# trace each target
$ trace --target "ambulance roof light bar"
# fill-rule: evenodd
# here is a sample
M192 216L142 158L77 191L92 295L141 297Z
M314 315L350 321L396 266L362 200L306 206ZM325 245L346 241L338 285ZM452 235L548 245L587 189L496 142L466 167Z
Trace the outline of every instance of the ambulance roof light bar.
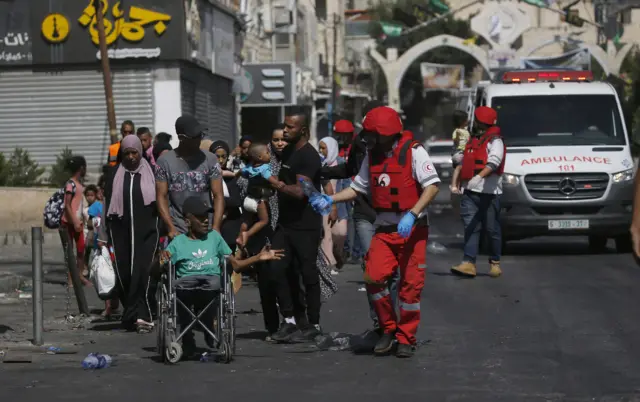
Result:
M523 83L546 82L589 82L593 81L593 73L590 71L511 71L503 73L502 82L505 83Z

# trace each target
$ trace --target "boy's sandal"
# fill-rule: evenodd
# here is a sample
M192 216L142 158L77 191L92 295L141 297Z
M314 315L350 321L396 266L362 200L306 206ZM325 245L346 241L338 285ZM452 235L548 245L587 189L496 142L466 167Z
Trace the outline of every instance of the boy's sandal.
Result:
M138 320L135 324L136 329L137 333L142 334L144 334L152 332L154 328L154 324L142 320Z

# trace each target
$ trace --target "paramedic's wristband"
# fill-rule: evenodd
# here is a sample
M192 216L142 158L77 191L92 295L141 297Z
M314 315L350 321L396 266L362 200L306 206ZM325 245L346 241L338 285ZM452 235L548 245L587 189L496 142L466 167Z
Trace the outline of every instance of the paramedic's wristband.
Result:
M415 219L418 219L418 215L413 212L414 211L407 211L412 215L413 215Z

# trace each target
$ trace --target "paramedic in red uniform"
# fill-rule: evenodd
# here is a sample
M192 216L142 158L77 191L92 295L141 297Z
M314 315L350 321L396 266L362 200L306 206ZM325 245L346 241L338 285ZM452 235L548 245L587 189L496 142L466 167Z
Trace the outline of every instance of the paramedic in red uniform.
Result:
M483 227L489 235L488 241L490 250L489 263L489 276L495 278L501 276L500 262L502 242L500 220L500 196L502 192L502 176L505 162L506 150L497 122L497 112L492 108L483 106L476 109L472 135L465 148L460 175L463 191L460 204L460 211L464 226L464 256L461 264L452 267L451 271L456 274L472 278L476 276L476 258L478 254L480 241Z
M374 350L375 354L388 354L394 345L394 339L398 342L396 357L411 357L415 351L416 335L420 319L420 300L425 278L428 223L426 208L438 193L439 178L427 152L409 131L404 131L400 117L396 111L388 107L379 107L371 110L364 118L362 134L367 141L368 155L350 187L331 197L325 196L313 206L318 210L323 209L323 199L328 204L353 200L358 193L371 194L372 205L377 214L375 222L375 233L365 260L365 279L367 290L372 301L383 333ZM398 297L399 316L397 320L387 283L397 266L399 267L401 280Z

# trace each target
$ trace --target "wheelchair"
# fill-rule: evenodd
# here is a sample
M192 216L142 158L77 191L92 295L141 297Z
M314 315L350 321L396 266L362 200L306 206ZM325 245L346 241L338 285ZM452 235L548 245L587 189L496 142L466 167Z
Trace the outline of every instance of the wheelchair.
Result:
M185 334L198 323L204 332L213 338L218 360L225 363L230 363L236 350L236 322L235 299L231 278L232 270L227 258L221 261L220 289L205 291L217 293L212 299L201 311L196 314L177 296L175 267L169 262L163 266L161 277L157 291L158 324L157 333L157 350L163 362L170 364L176 364L181 360L183 353L181 341ZM217 313L213 332L201 321L201 317L211 308L216 308ZM178 315L179 309L184 309L193 319L181 333ZM202 291L199 289L184 289L184 291Z

